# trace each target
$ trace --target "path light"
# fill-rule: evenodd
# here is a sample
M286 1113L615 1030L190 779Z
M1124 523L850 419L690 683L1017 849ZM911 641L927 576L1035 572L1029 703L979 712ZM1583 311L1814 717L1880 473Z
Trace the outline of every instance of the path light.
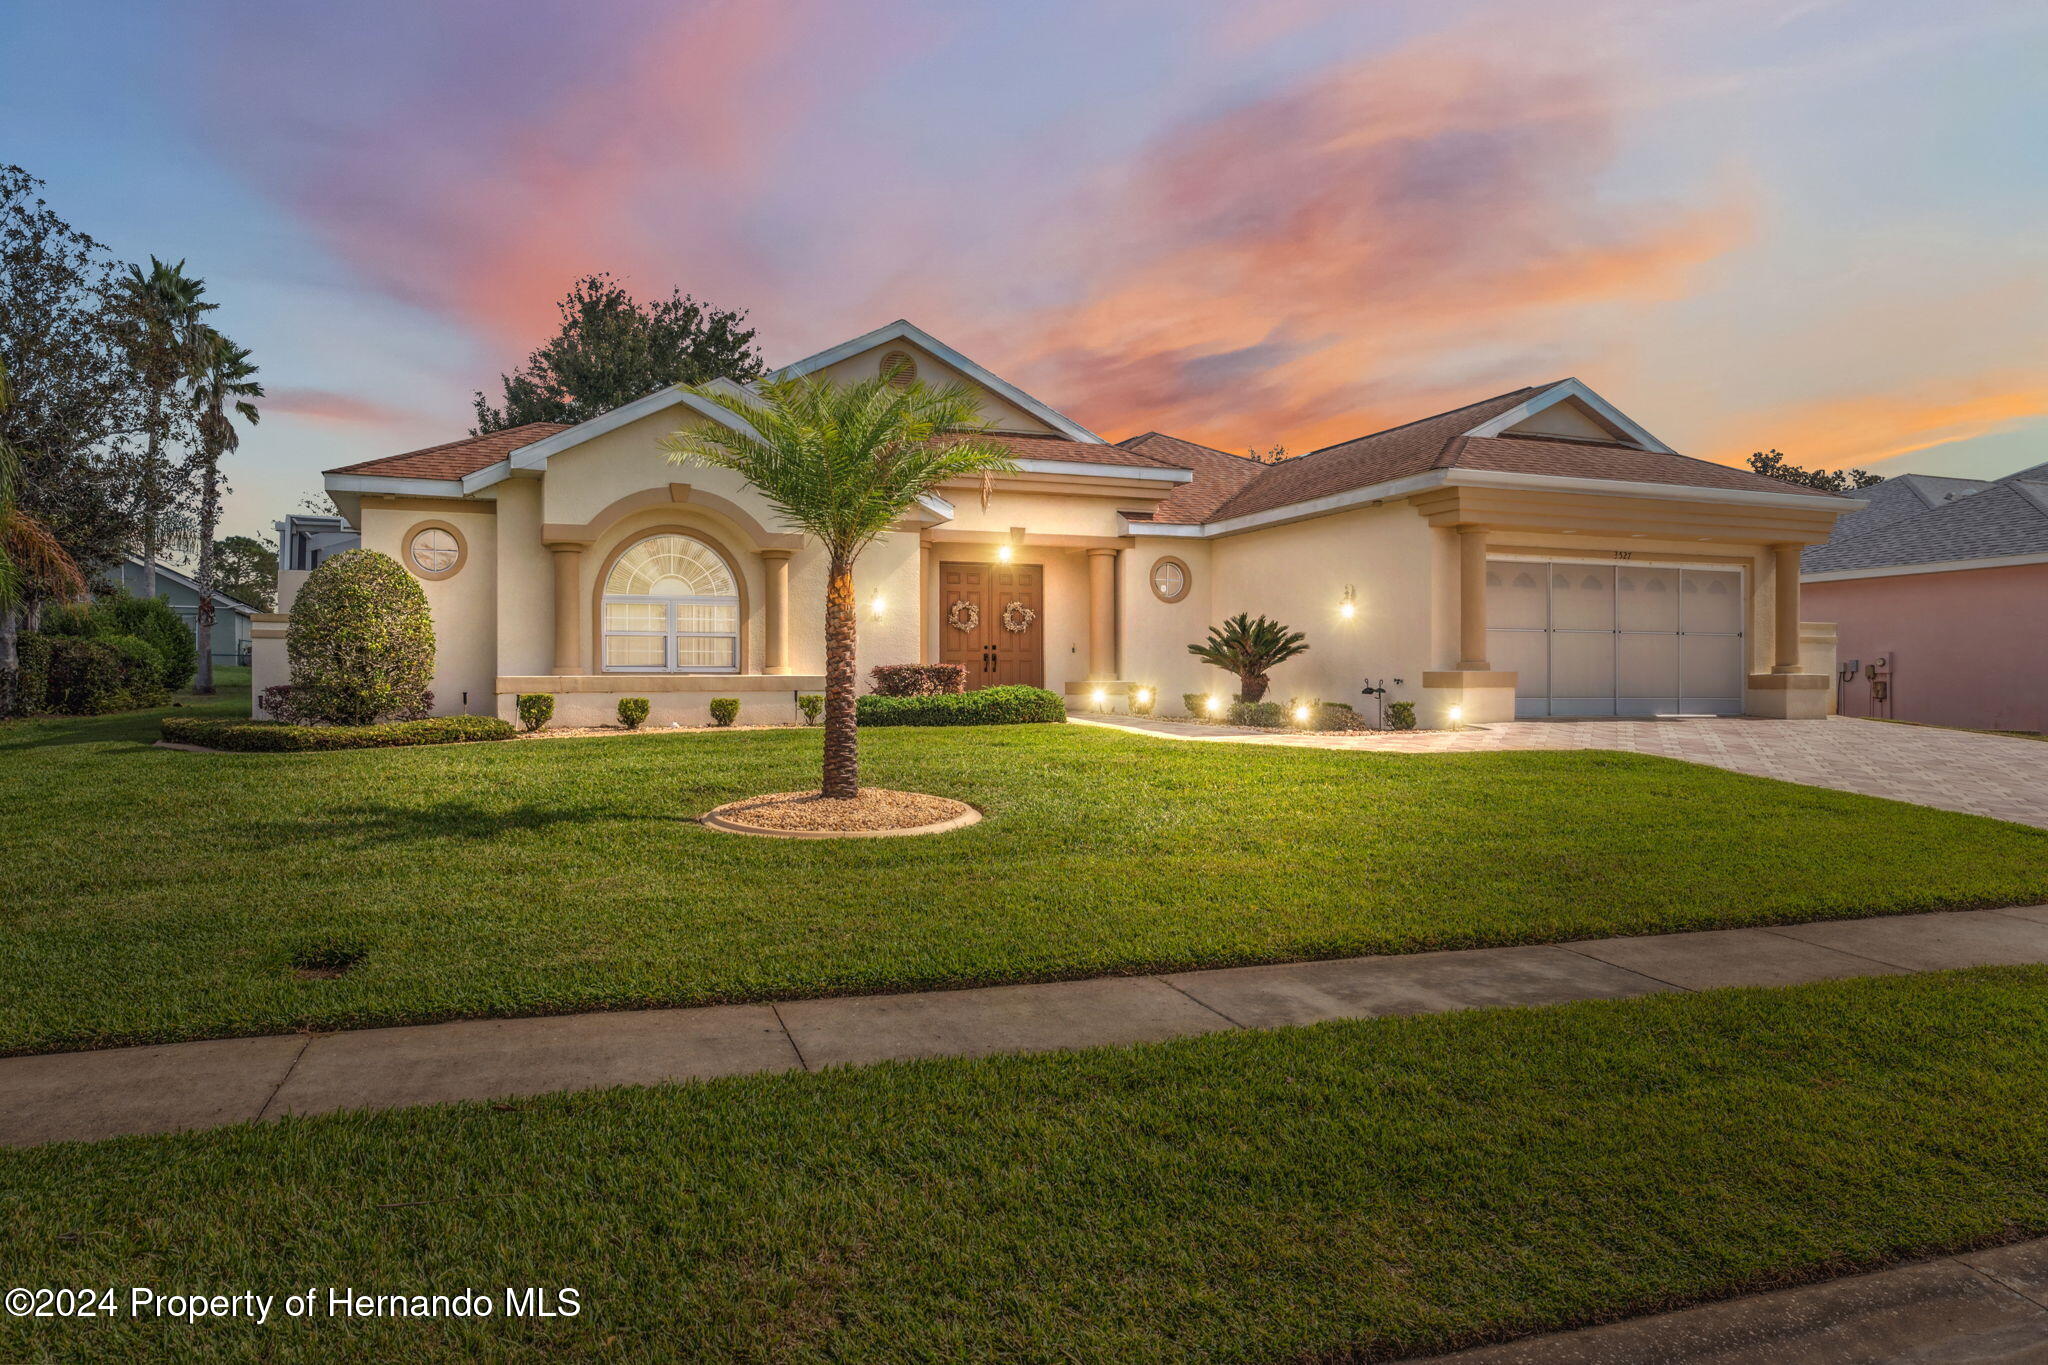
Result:
M1225 708L1224 703L1220 696L1212 694L1207 698L1206 708L1211 717L1223 714Z
M1108 698L1107 690L1099 687L1093 690L1091 696L1094 705L1099 710L1106 706Z
M1350 585L1346 585L1339 607L1339 612L1342 619L1349 620L1354 618L1356 613L1356 600L1355 588Z
M1139 688L1134 694L1134 700L1139 705L1149 705L1152 699L1151 689L1145 688Z
M1463 715L1463 709L1461 705L1451 705L1448 711L1448 718L1451 726L1455 728L1461 724Z
M1311 714L1310 708L1304 704L1294 706L1293 717L1296 722L1305 724L1309 721Z

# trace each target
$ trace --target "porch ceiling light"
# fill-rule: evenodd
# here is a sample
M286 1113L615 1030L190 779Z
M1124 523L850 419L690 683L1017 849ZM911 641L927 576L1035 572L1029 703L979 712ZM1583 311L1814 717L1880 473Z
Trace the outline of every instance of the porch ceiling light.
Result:
M1012 561L1015 549L1009 544L1005 543L999 546L997 550L997 561L1003 563L1008 563Z

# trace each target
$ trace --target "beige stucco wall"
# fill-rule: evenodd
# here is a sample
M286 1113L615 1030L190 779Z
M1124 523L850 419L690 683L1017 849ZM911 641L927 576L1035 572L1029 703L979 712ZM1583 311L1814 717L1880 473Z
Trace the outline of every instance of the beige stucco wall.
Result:
M919 381L932 386L965 382L981 392L983 416L995 429L1044 435L1062 435L1044 422L996 394L981 388L962 373L922 348L908 342L888 342L839 361L814 373L838 383L847 384L874 379L880 372L881 360L891 352L906 351L914 357Z
M533 479L512 479L493 486L496 497L497 576L496 595L496 672L501 675L547 673L553 665L553 557L542 544L542 483Z
M458 570L446 578L420 580L435 629L436 653L433 687L436 714L492 714L496 669L497 565L498 551L494 504L447 499L365 499L359 516L363 548L385 553L410 569L404 546L410 530L424 521L441 521L458 529L466 549Z

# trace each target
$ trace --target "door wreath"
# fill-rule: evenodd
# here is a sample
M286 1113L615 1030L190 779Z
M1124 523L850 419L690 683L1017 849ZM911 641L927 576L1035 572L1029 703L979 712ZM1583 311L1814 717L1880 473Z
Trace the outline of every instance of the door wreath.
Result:
M978 605L971 600L959 600L952 604L947 613L948 623L954 628L963 632L971 632L978 627L980 615Z
M1020 601L1012 601L1006 605L1002 613L1001 620L1006 630L1012 633L1024 633L1036 618L1036 613Z

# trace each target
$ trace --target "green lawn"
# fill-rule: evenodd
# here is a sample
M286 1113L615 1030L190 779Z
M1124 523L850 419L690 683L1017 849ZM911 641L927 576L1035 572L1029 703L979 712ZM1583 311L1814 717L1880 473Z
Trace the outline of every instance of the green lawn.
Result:
M470 1321L273 1322L271 1326L0 1320L0 1358L289 1360L1118 1361L1378 1359L1619 1316L2048 1231L2048 968L2009 968L1522 1010L1343 1023L1074 1054L932 1062L355 1116L0 1154L0 1228L11 1283L281 1293L334 1285L387 1294L547 1285L578 1289L583 1311L564 1320Z
M727 800L814 783L820 736L813 730L522 742L328 754L204 756L151 748L153 713L0 727L0 1052L423 1020L882 991L2048 900L2048 832L1645 757L1594 752L1403 756L1174 743L1070 726L867 732L869 781L961 797L987 810L980 826L935 838L819 842L760 840L706 832L691 817ZM339 951L365 955L339 980L300 980L293 959ZM245 694L226 693L198 713L245 707Z

